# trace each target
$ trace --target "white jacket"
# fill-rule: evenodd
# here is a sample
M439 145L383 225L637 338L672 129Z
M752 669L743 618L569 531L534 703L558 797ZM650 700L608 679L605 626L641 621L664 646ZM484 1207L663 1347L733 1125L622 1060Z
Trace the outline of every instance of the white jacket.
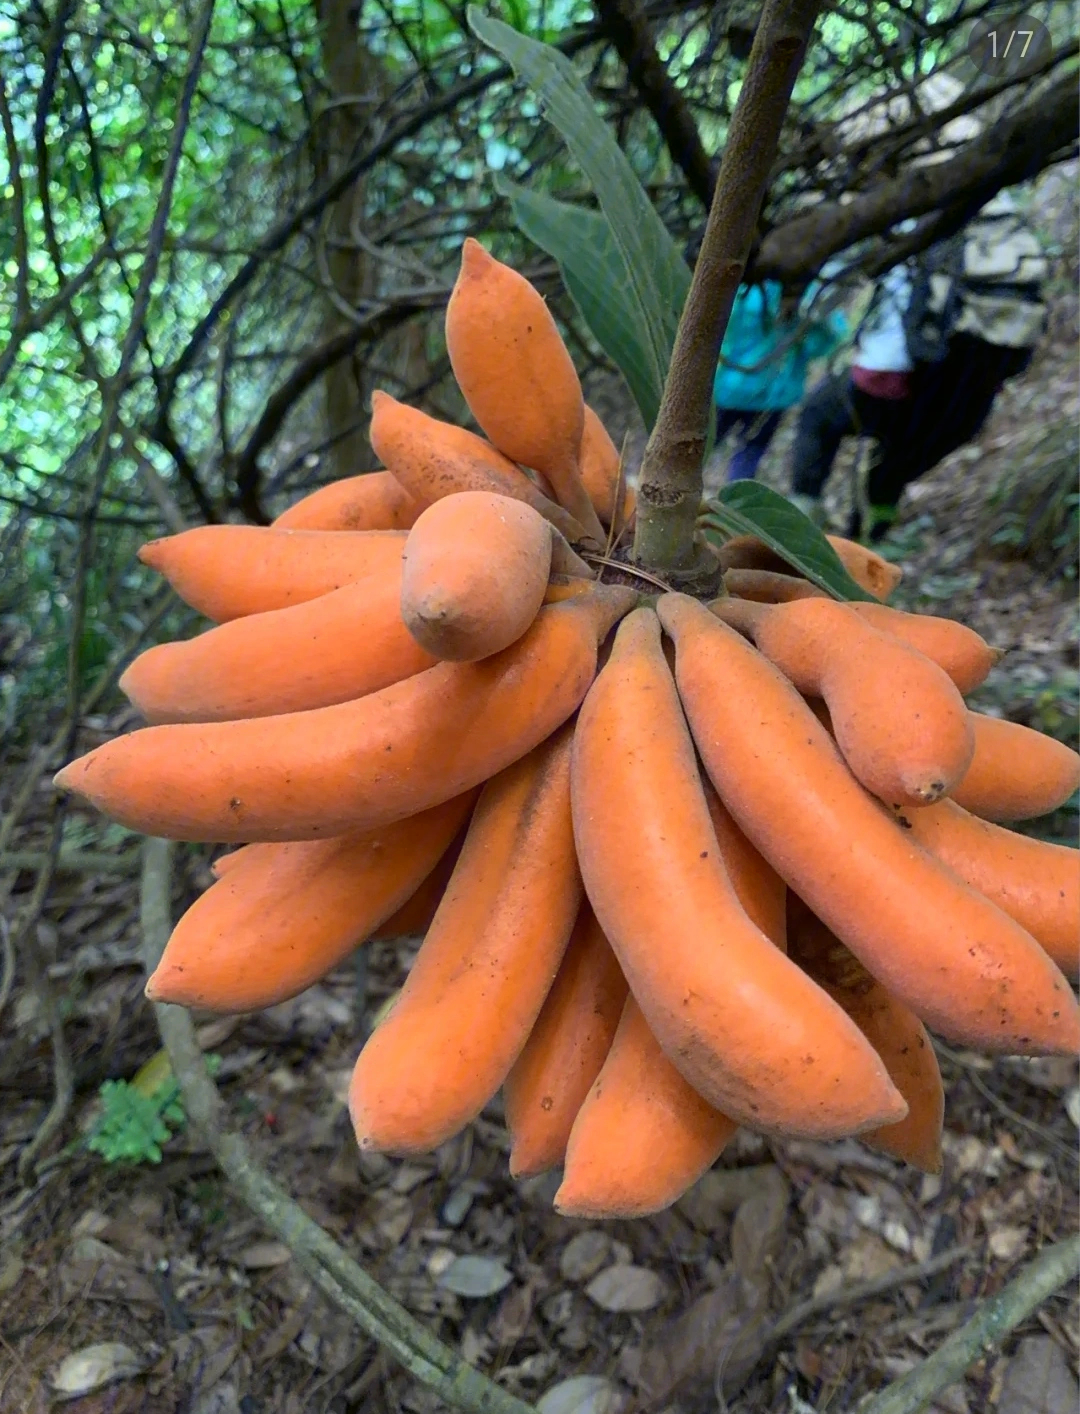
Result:
M906 265L901 264L892 268L879 282L871 305L856 339L852 357L852 365L873 371L910 372L914 366L908 352L904 326L904 314L911 299L911 278Z

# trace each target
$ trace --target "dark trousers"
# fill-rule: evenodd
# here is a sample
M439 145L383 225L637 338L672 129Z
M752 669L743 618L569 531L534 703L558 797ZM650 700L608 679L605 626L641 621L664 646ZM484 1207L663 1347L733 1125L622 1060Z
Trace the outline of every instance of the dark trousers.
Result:
M779 425L782 415L780 411L759 411L723 408L717 408L716 439L719 444L729 432L737 429L740 435L739 444L732 456L728 467L727 480L753 479L764 455Z
M813 390L800 412L793 450L793 491L816 497L821 496L843 437L853 435L869 436L875 442L867 482L867 498L871 506L888 510L896 506L905 487L976 436L987 420L1004 381L1024 371L1032 360L1034 350L1004 348L965 334L953 335L946 356L940 363L919 365L912 375L912 394L902 401L873 398L853 386L847 373L831 376Z
M891 482L885 486L886 495L881 504L897 500L904 485L928 472L947 456L976 437L988 419L1003 383L1025 371L1032 361L1035 349L1001 347L967 334L956 334L951 337L947 354L940 363L915 368L909 418L903 435L908 451L908 473L895 490Z
M846 371L827 378L816 386L802 406L797 424L793 448L793 492L817 498L822 495L843 438L847 436L867 436L875 441L874 462L876 468L886 459L895 460L902 427L906 419L911 400L891 400L872 397L855 386Z

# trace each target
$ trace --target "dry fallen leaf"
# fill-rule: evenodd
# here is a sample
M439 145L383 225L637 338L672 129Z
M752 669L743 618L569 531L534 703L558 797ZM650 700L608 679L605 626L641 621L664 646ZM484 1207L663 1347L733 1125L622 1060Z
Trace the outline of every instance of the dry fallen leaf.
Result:
M732 1230L732 1260L725 1269L721 1283L695 1301L684 1313L652 1332L642 1353L639 1380L650 1409L661 1409L688 1386L714 1390L718 1368L722 1371L725 1389L736 1389L744 1381L762 1353L767 1322L770 1263L783 1232L791 1190L777 1167L771 1166L756 1170L753 1191L738 1208Z
M972 1414L966 1390L962 1384L954 1384L940 1391L934 1396L934 1400L930 1408L930 1414Z
M1067 1115L1076 1127L1080 1129L1080 1085L1069 1089L1064 1098L1064 1105Z
M1073 1414L1080 1405L1080 1389L1064 1354L1053 1338L1047 1335L1024 1337L1007 1366L997 1408L998 1414Z
M399 1194L407 1194L424 1182L432 1177L432 1169L404 1162L398 1166L391 1181L390 1186L392 1191Z
M1023 1252L1027 1244L1028 1232L1025 1227L1006 1225L995 1228L988 1236L988 1245L991 1254L997 1259L1007 1261L1017 1259Z
M268 1269L284 1265L291 1260L292 1254L289 1248L281 1242L263 1241L251 1245L242 1251L237 1258L237 1264L249 1270Z
M627 1394L612 1382L602 1377L587 1375L578 1375L562 1381L551 1388L541 1397L536 1406L536 1414L620 1414L627 1404Z
M521 1339L528 1327L535 1301L536 1289L532 1283L527 1282L507 1292L489 1325L488 1333L499 1347L511 1348Z
M169 1344L166 1355L156 1368L155 1373L171 1373L178 1383L188 1385L194 1391L204 1392L215 1388L231 1369L241 1353L240 1333L233 1326L222 1323L213 1323L201 1327L195 1331L177 1336Z
M478 1299L497 1294L512 1282L514 1276L503 1264L495 1259L482 1256L468 1255L458 1257L435 1277L435 1284L441 1288L463 1297Z
M841 1273L844 1280L858 1282L879 1278L901 1266L902 1262L885 1240L870 1232L862 1232L854 1240L841 1254ZM815 1295L819 1285L815 1284Z
M144 1370L144 1361L131 1347L119 1342L105 1342L86 1347L65 1357L50 1374L50 1383L55 1393L63 1399L74 1399L120 1380L132 1378Z
M12 1242L0 1251L0 1297L15 1288L21 1278L25 1268L25 1264L23 1260L23 1243L17 1240Z
M376 1210L374 1225L376 1230L386 1246L392 1248L399 1245L411 1225L413 1217L413 1206L408 1197L388 1190L382 1190L373 1195L373 1204Z
M191 1414L241 1414L241 1407L238 1393L235 1386L230 1383L223 1383L215 1386L198 1397L191 1408Z
M461 1227L469 1213L475 1199L475 1191L468 1186L463 1184L452 1189L440 1211L440 1220L446 1226L453 1229Z
M90 1295L118 1300L128 1305L141 1304L156 1307L160 1305L160 1294L145 1274L139 1271L130 1259L96 1237L85 1234L76 1238L66 1250L60 1269L60 1289L65 1298Z
M709 1169L675 1205L700 1231L713 1231L721 1218L735 1213L744 1201L752 1195L762 1173L772 1171L773 1165L760 1165L745 1168L731 1169Z
M616 1264L605 1269L596 1275L585 1288L586 1294L601 1309L611 1312L640 1312L652 1309L664 1299L665 1285L659 1275L648 1269L632 1265Z
M560 1273L564 1280L574 1282L585 1281L592 1277L609 1261L612 1250L612 1241L608 1233L597 1227L578 1232L567 1244L560 1257Z

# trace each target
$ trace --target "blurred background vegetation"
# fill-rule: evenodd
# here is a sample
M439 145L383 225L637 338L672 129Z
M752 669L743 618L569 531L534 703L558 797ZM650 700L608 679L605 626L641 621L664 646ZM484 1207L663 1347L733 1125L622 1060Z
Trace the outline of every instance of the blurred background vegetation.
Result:
M572 200L589 196L537 105L475 41L452 0L61 0L0 5L0 726L15 749L85 712L117 705L110 688L88 704L85 695L153 636L176 636L192 627L133 557L140 542L202 521L267 520L308 487L373 466L365 431L371 388L380 385L449 419L465 420L442 345L441 316L464 233L480 234L552 296L582 370L602 373L598 353L564 299L551 262L517 234L489 179L496 170ZM797 90L763 218L756 267L799 286L836 253L846 260L847 294L902 253L891 227L913 214L923 244L998 187L1042 175L1043 188L1076 152L1076 12L1070 5L1031 4L1053 32L1054 54L1028 75L982 75L964 55L973 20L991 7L975 0L841 0L829 7ZM493 12L571 55L672 232L692 257L753 31L757 6L733 0L698 5L674 0L505 0ZM1075 436L1041 427L1049 449L994 490L985 543L1060 577L1076 560ZM1041 220L1062 294L1076 287L1072 182L1067 180ZM948 175L928 204L916 202L907 164L930 147L943 147ZM811 204L859 219L834 241L827 220L810 240L796 223ZM943 72L959 82L958 99L926 101Z

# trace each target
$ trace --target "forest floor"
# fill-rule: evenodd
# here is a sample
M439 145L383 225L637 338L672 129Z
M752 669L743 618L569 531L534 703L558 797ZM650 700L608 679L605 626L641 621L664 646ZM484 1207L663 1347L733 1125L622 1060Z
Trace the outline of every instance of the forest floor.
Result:
M941 1046L947 1101L943 1174L925 1177L857 1144L776 1143L740 1133L713 1170L670 1211L643 1222L568 1221L552 1213L553 1177L511 1182L498 1101L459 1137L419 1162L357 1156L343 1101L360 1030L400 980L417 940L372 945L359 1020L355 972L346 966L296 1000L255 1016L195 1019L234 1124L276 1177L394 1296L506 1389L533 1403L573 1376L597 1377L581 1414L627 1411L841 1414L919 1361L1018 1271L1040 1246L1077 1231L1078 1066L1074 1060L995 1060ZM199 1138L182 1128L157 1164L107 1163L81 1143L97 1119L101 1081L133 1077L159 1046L139 960L138 885L130 844L76 811L67 844L114 853L113 871L61 874L38 929L74 1061L76 1100L65 1151L25 1190L15 1164L52 1098L49 1036L38 1000L20 981L0 1017L0 1404L4 1414L43 1414L64 1389L68 1414L430 1414L441 1407L335 1310L233 1196ZM1078 416L1075 356L1071 347L1046 357L1006 395L982 437L914 489L890 546L906 572L898 601L965 619L1008 654L979 696L982 706L1068 734L1076 715L1077 582L1044 574L986 542L993 490L1048 421ZM1064 1414L1077 1408L1079 1299L1067 1289L936 1400L939 1414ZM177 873L175 912L209 884L207 854L188 850ZM50 785L44 776L15 848L40 848ZM88 746L132 719L116 714L87 724ZM545 1414L574 1410L571 1385L546 1397ZM783 486L783 437L764 474ZM117 1378L89 1394L95 1358ZM0 808L22 762L0 771ZM646 1405L639 1393L646 1375L661 1397ZM14 902L24 903L34 875L22 873ZM78 1357L105 1341L112 1351Z

